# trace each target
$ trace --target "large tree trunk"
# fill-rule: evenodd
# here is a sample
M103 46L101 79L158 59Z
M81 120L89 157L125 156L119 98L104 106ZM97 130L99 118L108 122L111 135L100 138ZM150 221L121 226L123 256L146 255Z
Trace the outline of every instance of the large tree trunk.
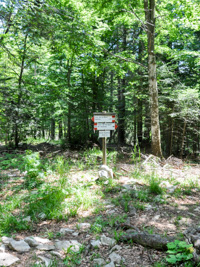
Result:
M150 96L151 118L151 144L152 154L158 156L158 157L162 157L161 145L160 132L159 118L158 99L158 91L157 87L156 70L156 58L154 53L154 49L155 27L155 0L144 0L144 5L146 24L146 28L148 40L148 77Z

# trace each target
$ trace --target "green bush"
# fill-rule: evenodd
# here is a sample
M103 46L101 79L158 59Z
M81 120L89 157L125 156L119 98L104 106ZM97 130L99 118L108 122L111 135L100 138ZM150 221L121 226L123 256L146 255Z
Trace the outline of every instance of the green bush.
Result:
M174 242L169 242L167 245L168 249L167 252L169 255L170 256L166 258L166 261L171 264L176 264L178 263L187 261L193 258L193 250L194 252L193 246L192 244L188 244L184 241L175 240Z

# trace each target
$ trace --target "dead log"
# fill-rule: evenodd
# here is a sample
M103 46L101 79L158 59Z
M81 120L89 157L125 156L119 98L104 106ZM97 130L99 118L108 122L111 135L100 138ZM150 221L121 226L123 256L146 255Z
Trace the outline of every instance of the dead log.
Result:
M172 242L176 239L173 237L164 237L158 234L149 234L145 232L135 232L133 233L128 233L120 237L120 241L125 242L131 241L138 244L143 245L141 246L152 248L158 250L167 250L167 243Z

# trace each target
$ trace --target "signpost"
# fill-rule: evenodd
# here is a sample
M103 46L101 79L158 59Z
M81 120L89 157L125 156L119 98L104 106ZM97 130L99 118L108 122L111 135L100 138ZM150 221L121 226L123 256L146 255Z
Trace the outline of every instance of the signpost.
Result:
M102 138L103 159L103 165L106 165L106 138L109 137L110 137L110 131L113 130L117 129L118 126L115 123L115 113L108 113L104 112L102 113L94 113L92 120L94 123L94 130L99 130L99 138Z

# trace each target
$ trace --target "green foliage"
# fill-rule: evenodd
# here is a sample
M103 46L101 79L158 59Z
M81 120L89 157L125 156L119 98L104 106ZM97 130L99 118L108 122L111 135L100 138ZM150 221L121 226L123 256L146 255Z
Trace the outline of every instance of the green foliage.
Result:
M192 254L194 250L192 244L188 244L184 241L175 240L174 242L169 242L167 245L168 249L167 252L169 255L170 256L166 258L167 262L168 262L171 264L176 264L180 262L184 262L189 260L193 258L193 254Z
M163 193L163 190L161 186L160 185L161 181L157 178L153 177L152 176L149 182L149 192L156 195L159 195Z
M79 266L81 263L81 255L83 252L85 248L83 245L79 250L80 251L74 251L74 250L73 246L70 246L65 252L66 255L63 261L64 265L69 267L74 266Z

